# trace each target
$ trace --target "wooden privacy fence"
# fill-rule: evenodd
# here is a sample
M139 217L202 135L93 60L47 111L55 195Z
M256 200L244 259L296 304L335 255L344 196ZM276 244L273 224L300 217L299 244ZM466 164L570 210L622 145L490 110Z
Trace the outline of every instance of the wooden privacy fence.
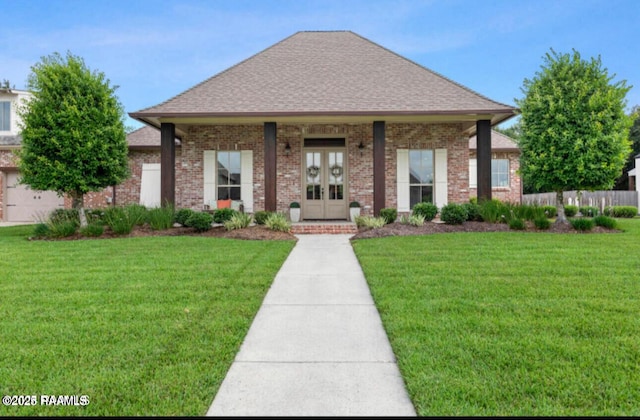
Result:
M638 207L638 191L582 191L581 200L578 200L577 191L564 191L563 201L565 205L591 206L599 208L602 213L604 207L613 206L631 206ZM556 206L556 192L550 193L529 194L523 195L522 204L552 205Z

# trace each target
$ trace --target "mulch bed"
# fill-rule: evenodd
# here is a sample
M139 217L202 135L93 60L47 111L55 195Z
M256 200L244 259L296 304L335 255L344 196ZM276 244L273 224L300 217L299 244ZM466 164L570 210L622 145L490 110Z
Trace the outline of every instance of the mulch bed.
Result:
M434 222L426 222L423 226L419 227L395 222L376 229L360 229L358 233L350 239L358 239L375 238L391 236L424 235L458 232L514 232L537 233L587 234L604 233L616 233L620 230L611 230L596 226L590 231L582 232L575 230L570 224L558 224L552 223L548 230L539 230L534 227L532 223L526 221L526 231L521 231L511 230L506 224L502 223L470 222L466 222L460 225L452 225Z
M228 231L222 226L217 226L205 232L196 232L193 228L181 227L175 227L165 230L154 230L145 224L144 226L136 226L130 234L126 235L118 235L106 228L104 234L98 237L88 237L78 233L68 237L50 240L75 240L98 239L126 238L139 237L162 236L188 236L211 237L217 237L248 240L298 240L293 234L284 232L273 231L264 227L259 225L253 226L243 229Z

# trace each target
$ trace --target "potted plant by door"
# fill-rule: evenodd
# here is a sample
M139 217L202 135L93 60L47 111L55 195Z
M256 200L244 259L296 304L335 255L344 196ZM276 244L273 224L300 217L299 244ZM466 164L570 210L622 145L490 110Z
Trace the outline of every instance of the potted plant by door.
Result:
M349 206L350 208L350 220L355 223L355 218L359 216L360 216L360 206L359 202L355 201L352 201Z
M300 204L297 202L292 202L290 205L290 216L291 222L295 223L299 222L300 218Z

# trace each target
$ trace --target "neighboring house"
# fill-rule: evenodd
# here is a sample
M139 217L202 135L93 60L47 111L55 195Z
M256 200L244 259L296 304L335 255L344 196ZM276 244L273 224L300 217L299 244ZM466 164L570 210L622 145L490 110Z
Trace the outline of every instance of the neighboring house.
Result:
M628 172L629 180L629 190L633 191L633 190L637 191L638 200L638 204L637 206L640 212L640 182L638 182L638 174L640 171L640 154L635 156L635 165L634 169L633 169Z
M467 202L471 194L469 182L469 136L478 135L477 190L483 198L491 198L491 127L514 116L516 108L489 99L471 90L349 31L331 32L299 32L165 102L130 114L132 118L160 129L161 181L161 201L173 202L178 207L197 209L216 205L219 199L242 200L247 212L261 210L286 211L291 202L301 202L303 219L347 219L349 202L358 201L363 207L363 214L378 214L382 208L392 207L406 213L419 201L432 201L440 207L450 202ZM176 152L174 137L181 139L181 150Z
M60 197L54 192L47 191L43 192L30 190L27 186L18 184L20 176L17 166L17 161L14 153L20 146L21 141L20 130L20 121L17 109L24 100L28 100L31 96L30 92L21 90L2 88L0 92L0 221L9 221L14 222L33 221L64 205L64 199Z
M491 130L491 177L492 197L502 201L520 204L522 199L522 185L520 176L518 174L519 166L520 150L516 143L509 137L499 132ZM470 158L469 163L469 175L470 197L477 197L477 138L474 136L469 139Z

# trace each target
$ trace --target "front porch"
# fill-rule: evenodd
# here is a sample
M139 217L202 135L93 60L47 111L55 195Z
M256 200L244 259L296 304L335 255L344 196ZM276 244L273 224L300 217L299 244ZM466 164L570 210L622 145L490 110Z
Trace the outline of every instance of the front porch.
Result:
M440 207L450 202L467 202L469 189L468 162L468 134L472 129L478 133L478 156L477 173L479 198L491 199L491 133L489 120L460 122L398 122L374 121L367 123L268 123L259 124L182 125L180 130L182 141L181 159L176 167L175 141L177 127L172 123L162 123L161 138L161 202L201 210L217 200L242 200L248 213L261 210L285 212L292 202L300 202L302 209L302 219L347 219L349 202L356 201L361 205L363 215L378 215L381 209L391 207L403 212L409 211L415 172L408 154L413 150L427 150L430 174L422 176L427 180L428 199Z

